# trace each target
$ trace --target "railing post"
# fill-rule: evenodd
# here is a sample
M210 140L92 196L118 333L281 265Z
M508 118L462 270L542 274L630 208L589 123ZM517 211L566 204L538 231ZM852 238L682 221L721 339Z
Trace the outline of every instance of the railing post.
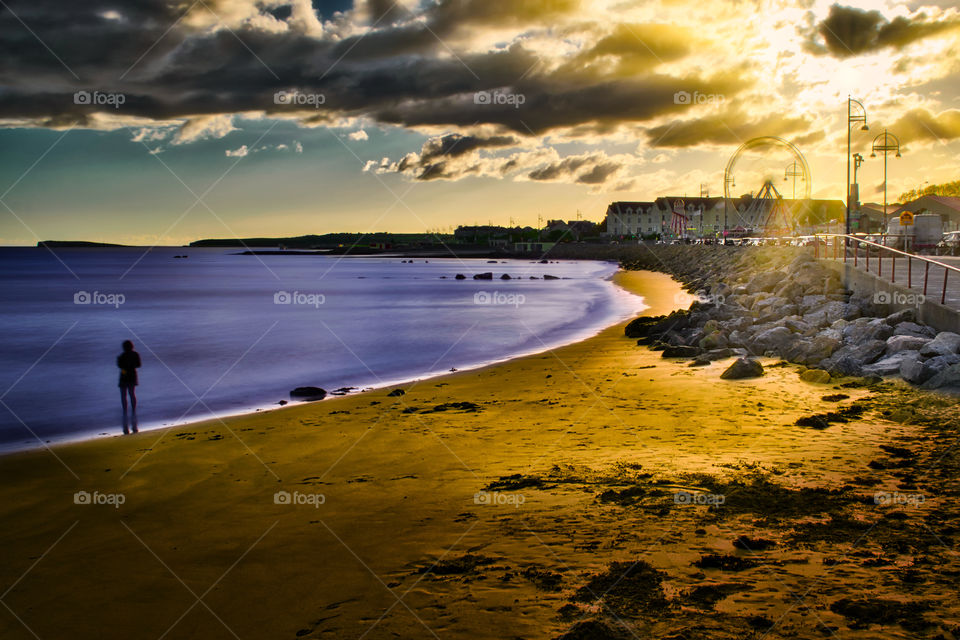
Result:
M950 269L944 268L944 273L943 286L941 300L941 305L945 304L945 299L947 288L947 277Z
M895 268L896 264L895 262L896 258L896 254L892 254L891 276L891 283L895 283Z
M912 288L912 258L908 256L908 288Z
M882 260L883 258L882 251L878 250L878 255L877 259L878 267L878 277L882 277Z
M929 272L930 262L925 262L924 282L923 291L923 295L926 296L927 294L928 284Z

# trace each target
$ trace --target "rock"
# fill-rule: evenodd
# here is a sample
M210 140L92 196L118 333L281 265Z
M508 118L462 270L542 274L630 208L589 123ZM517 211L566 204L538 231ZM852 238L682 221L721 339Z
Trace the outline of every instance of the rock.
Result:
M739 379L757 377L762 376L764 372L762 366L758 361L751 358L738 358L721 376L722 379Z
M755 336L752 342L759 351L764 352L769 350L781 353L794 342L796 338L789 328L780 326L772 328L764 331Z
M322 388L310 386L306 386L302 387L298 387L290 392L290 398L298 398L310 401L323 399L326 395L326 391Z
M690 358L695 357L700 353L700 349L694 346L678 345L672 345L666 347L660 357L667 358Z
M901 365L900 374L903 379L914 384L923 384L950 366L960 364L960 355L952 354L925 359L916 352L908 352Z
M798 340L783 353L783 357L794 363L808 365L815 365L828 358L842 345L840 340L822 333L812 338Z
M711 361L719 360L728 358L738 354L735 352L744 350L736 350L729 348L721 348L707 351L705 354L698 356L698 360L702 358ZM745 353L741 355L745 355Z
M862 367L862 375L874 375L884 377L898 375L903 361L914 352L909 351L901 351L885 357L872 364L866 365Z
M463 274L458 273L455 277L456 280L462 280L466 279L466 276Z
M499 278L502 280L510 280L512 279L510 275L505 273Z
M886 341L893 333L893 328L882 319L877 318L873 319L860 318L843 328L842 334L844 342L848 344L861 344L870 341L879 340Z
M809 369L800 374L800 379L805 382L819 384L828 384L831 380L831 376L827 371L820 369Z
M956 354L960 349L960 335L950 332L942 332L937 334L935 338L920 349L920 355L926 357L931 357L945 355Z
M895 328L894 335L904 335L918 337L934 338L936 334L936 331L930 327L911 322L900 322Z
M388 397L397 397L405 395L405 390L399 388L395 389L394 389L387 394Z
M706 350L722 349L728 345L728 339L719 331L713 331L702 338L698 343L700 348Z
M766 271L758 274L747 284L747 291L750 293L755 293L763 291L769 292L782 283L784 279L784 273L777 271Z
M556 280L560 279L559 277L547 274L546 273L543 277L544 280Z
M929 338L918 337L906 335L894 335L886 340L887 347L885 352L889 355L904 351L917 351L930 342Z
M913 308L908 308L888 315L885 318L886 323L894 327L903 322L910 322L912 323L916 321L916 314Z
M822 295L807 295L803 296L799 305L800 313L804 315L813 311L827 302L826 296Z
M473 277L474 280L493 280L493 272L486 272L484 273L475 274Z
M954 364L944 369L932 377L920 386L923 389L933 389L956 388L960 387L960 364Z

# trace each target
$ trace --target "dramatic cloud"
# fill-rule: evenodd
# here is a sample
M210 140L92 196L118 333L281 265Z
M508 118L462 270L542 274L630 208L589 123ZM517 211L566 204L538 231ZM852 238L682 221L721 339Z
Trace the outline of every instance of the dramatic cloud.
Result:
M669 123L651 128L646 132L651 146L658 147L689 147L710 144L738 145L754 137L763 135L787 137L792 133L804 131L811 125L805 118L793 118L775 114L750 121L745 113L735 110L728 110L723 112L686 120L676 120Z
M817 31L823 40L823 44L812 42L811 49L843 58L870 52L887 47L899 49L920 39L960 28L960 20L954 19L930 20L921 13L912 18L899 16L889 21L878 11L869 11L835 4L831 7L829 16L818 25Z
M950 110L934 115L923 109L914 109L905 114L889 127L890 131L895 132L903 144L912 141L949 141L960 137L960 110Z

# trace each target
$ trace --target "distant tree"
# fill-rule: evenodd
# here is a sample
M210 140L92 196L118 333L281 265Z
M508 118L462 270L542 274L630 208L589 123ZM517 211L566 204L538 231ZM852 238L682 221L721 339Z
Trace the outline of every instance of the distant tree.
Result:
M960 197L960 180L941 184L929 185L920 189L913 189L903 193L899 196L898 201L904 203L912 201L924 196L932 195L954 197Z

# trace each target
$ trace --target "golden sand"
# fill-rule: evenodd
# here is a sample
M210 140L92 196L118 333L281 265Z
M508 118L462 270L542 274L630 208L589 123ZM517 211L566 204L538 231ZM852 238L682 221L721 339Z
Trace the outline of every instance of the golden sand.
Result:
M582 342L485 368L404 385L407 394L395 398L380 390L262 413L5 456L0 471L2 582L8 611L0 610L0 638L245 638L475 638L552 637L570 626L556 616L572 590L609 562L643 555L659 566L677 566L677 581L698 579L688 560L709 544L669 518L641 526L621 510L598 503L590 480L624 467L660 473L703 471L716 473L749 464L787 475L797 484L847 478L901 427L858 424L818 432L791 426L798 416L824 409L820 398L830 387L799 383L793 368L770 368L762 379L730 382L718 379L728 361L694 369L633 344L618 325ZM617 274L618 284L645 297L651 316L670 312L680 286L663 274L632 272ZM477 495L490 481L513 474L540 476L562 471L583 480L574 492L559 485ZM788 610L791 598L770 592L743 599L739 606L774 614ZM123 494L123 505L74 504L76 491ZM277 491L285 491L302 504L276 504ZM544 576L563 576L555 590Z

